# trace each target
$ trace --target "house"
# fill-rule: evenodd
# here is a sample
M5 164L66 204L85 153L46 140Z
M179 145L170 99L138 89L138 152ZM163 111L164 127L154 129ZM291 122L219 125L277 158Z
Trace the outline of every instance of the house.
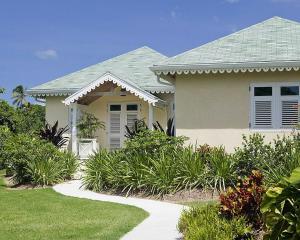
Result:
M78 110L84 110L94 113L98 118L106 123L106 130L99 133L99 142L102 147L115 148L121 147L124 141L124 124L132 125L133 120L137 118L144 118L150 127L154 121L158 121L165 126L168 118L175 116L175 123L176 135L186 135L191 143L218 145L224 145L229 152L241 144L242 135L256 132L263 133L268 141L279 135L290 133L298 122L299 118L298 104L299 100L300 74L300 23L276 17L267 20L173 57L168 58L146 46L33 88L27 91L32 95L46 98L46 119L50 122L57 120L63 125L69 124L77 118ZM76 124L72 125L73 149L76 149Z

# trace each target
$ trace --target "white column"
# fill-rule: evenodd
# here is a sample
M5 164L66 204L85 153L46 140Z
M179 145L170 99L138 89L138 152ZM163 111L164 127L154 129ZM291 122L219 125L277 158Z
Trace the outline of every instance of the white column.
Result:
M149 104L148 119L148 127L149 129L153 129L153 125L154 113L153 106L150 102Z
M71 131L72 147L72 152L76 155L78 155L77 144L77 103L74 103L71 105L72 109L72 127Z

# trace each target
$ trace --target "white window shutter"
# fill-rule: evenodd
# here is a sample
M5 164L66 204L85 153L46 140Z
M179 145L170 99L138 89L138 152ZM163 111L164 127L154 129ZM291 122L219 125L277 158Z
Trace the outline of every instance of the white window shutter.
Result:
M109 138L110 149L115 150L115 149L119 149L121 146L120 133L121 135L121 113L110 113L110 140Z
M112 150L119 149L121 146L120 137L111 137L110 140L110 149Z
M119 134L120 133L121 121L121 114L119 113L111 113L110 116L110 131L111 133L115 133Z
M293 127L297 125L299 121L299 115L298 100L283 100L281 106L281 123L282 127Z
M128 113L127 116L127 120L126 118L127 122L127 125L131 130L132 128L133 127L135 122L138 118L138 114L136 113Z
M254 100L254 122L255 126L260 127L272 127L272 101L270 100Z

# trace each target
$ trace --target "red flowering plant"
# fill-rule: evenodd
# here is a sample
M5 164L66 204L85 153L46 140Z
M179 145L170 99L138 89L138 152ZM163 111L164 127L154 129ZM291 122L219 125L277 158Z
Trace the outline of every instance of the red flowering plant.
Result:
M243 216L253 227L257 229L261 228L262 224L262 217L260 211L260 205L262 201L262 197L265 192L262 181L263 177L260 171L253 170L251 175L243 179L239 178L238 182L236 187L232 187L228 188L226 192L220 195L220 214L228 218L237 217Z

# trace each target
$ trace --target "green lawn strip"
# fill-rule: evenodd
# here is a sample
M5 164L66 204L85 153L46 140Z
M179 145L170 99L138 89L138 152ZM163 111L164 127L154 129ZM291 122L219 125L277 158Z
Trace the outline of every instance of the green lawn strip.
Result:
M17 190L9 190L5 188L2 176L0 176L0 239L28 240L58 240L70 239L79 240L94 239L113 240L118 239L147 217L148 214L144 211L135 207L130 206L98 201L87 200L69 197L58 194L51 189Z

